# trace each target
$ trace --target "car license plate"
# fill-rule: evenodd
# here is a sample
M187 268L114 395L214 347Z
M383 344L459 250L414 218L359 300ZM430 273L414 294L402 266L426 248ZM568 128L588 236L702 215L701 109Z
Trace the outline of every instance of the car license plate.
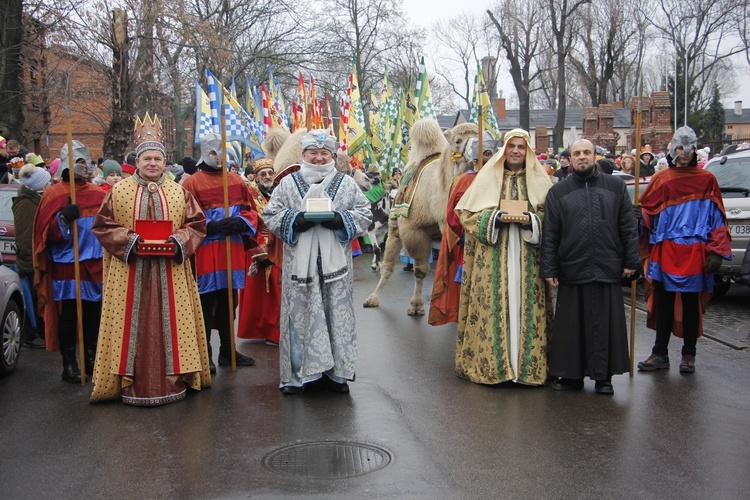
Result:
M10 254L15 254L16 252L16 248L15 241L13 240L3 240L1 241L0 242L0 252Z
M731 236L735 237L736 236L750 236L750 224L730 224L729 228Z

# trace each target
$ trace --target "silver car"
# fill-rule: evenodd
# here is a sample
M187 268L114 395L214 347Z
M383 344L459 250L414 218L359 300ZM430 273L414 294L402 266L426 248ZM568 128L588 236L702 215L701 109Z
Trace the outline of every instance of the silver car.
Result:
M717 279L713 294L720 297L725 294L733 282L739 277L741 265L750 239L750 150L744 149L736 152L715 157L708 162L704 168L712 172L716 177L722 192L723 201L732 242L732 261L723 261L720 271L716 274Z
M23 293L20 279L17 273L2 264L2 260L0 256L0 311L2 339L2 351L0 355L0 378L9 374L15 369L19 358L22 340L24 309Z

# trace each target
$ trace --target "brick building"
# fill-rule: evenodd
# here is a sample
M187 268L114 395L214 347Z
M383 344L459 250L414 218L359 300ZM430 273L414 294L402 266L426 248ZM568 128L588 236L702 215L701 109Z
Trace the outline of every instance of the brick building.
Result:
M631 127L628 131L627 136L628 148L636 148L636 119L639 102L641 107L641 145L650 144L654 153L663 151L672 138L673 134L673 128L671 122L671 103L669 93L665 91L655 91L648 97L634 97L631 103Z
M89 148L92 160L103 157L104 136L111 119L111 88L107 78L108 68L89 58L81 57L60 46L47 46L42 26L30 18L25 18L26 31L22 53L21 81L23 88L24 119L23 142L28 149L48 159L59 157L60 150L67 141L67 124L66 113L69 104L72 133L73 138L80 141ZM171 115L169 97L165 95L160 109L154 110L162 119L165 135L165 144L168 155L173 152L175 141L175 130L174 119ZM190 117L186 122L186 147L183 156L192 154L193 121ZM70 95L69 100L67 90L68 78L70 82ZM122 163L124 158L114 158Z

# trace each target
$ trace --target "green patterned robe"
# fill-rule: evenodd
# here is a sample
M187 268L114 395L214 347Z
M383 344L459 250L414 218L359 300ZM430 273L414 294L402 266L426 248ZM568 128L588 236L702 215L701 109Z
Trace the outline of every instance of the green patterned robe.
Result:
M549 285L540 277L539 246L527 242L522 235L529 239L532 231L512 230L507 223L498 230L494 229L494 221L499 209L495 208L478 212L460 211L459 216L466 233L462 286L459 308L456 354L456 375L476 383L495 384L510 381L532 385L544 384L548 373L547 352L552 330L552 294ZM513 368L510 357L511 347L509 297L509 286L519 287L520 309L520 332L518 340L517 374ZM503 178L502 199L527 200L525 170L515 174L506 169ZM520 250L520 279L510 284L508 273L509 237L518 238ZM540 232L543 214L541 210L533 214L539 223L535 225Z

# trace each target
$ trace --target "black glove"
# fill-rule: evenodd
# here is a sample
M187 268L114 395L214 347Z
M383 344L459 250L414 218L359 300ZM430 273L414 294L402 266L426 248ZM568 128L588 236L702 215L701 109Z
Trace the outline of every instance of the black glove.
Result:
M633 212L636 218L637 222L640 222L642 219L642 205L639 203L633 205Z
M224 221L209 221L206 225L207 231L207 235L209 236L223 232L222 229L222 222Z
M321 226L332 230L343 229L344 227L344 222L342 217L339 212L334 212L334 218L330 220L321 222Z
M258 262L259 267L262 268L266 268L272 265L273 264L271 260L267 258L264 259Z
M304 217L304 211L303 213L298 214L293 224L293 231L301 233L306 231L310 229L315 226L314 222L307 221Z
M65 223L70 224L75 220L80 217L80 208L78 204L70 204L70 197L68 200L68 204L61 210L60 215L63 219Z
M496 216L494 223L494 224L496 228L501 228L504 224L508 224L507 223L501 220L502 215L504 215L508 213L504 211L499 211Z
M529 217L529 221L527 223L521 224L521 229L530 230L532 230L533 227L532 220L531 220L533 216L530 212L523 212L523 214L528 216Z
M707 274L713 274L719 271L723 260L721 256L715 253L709 253L704 264L704 272Z
M248 227L244 220L240 217L230 217L220 221L221 226L221 231L227 234L236 234L243 233Z

